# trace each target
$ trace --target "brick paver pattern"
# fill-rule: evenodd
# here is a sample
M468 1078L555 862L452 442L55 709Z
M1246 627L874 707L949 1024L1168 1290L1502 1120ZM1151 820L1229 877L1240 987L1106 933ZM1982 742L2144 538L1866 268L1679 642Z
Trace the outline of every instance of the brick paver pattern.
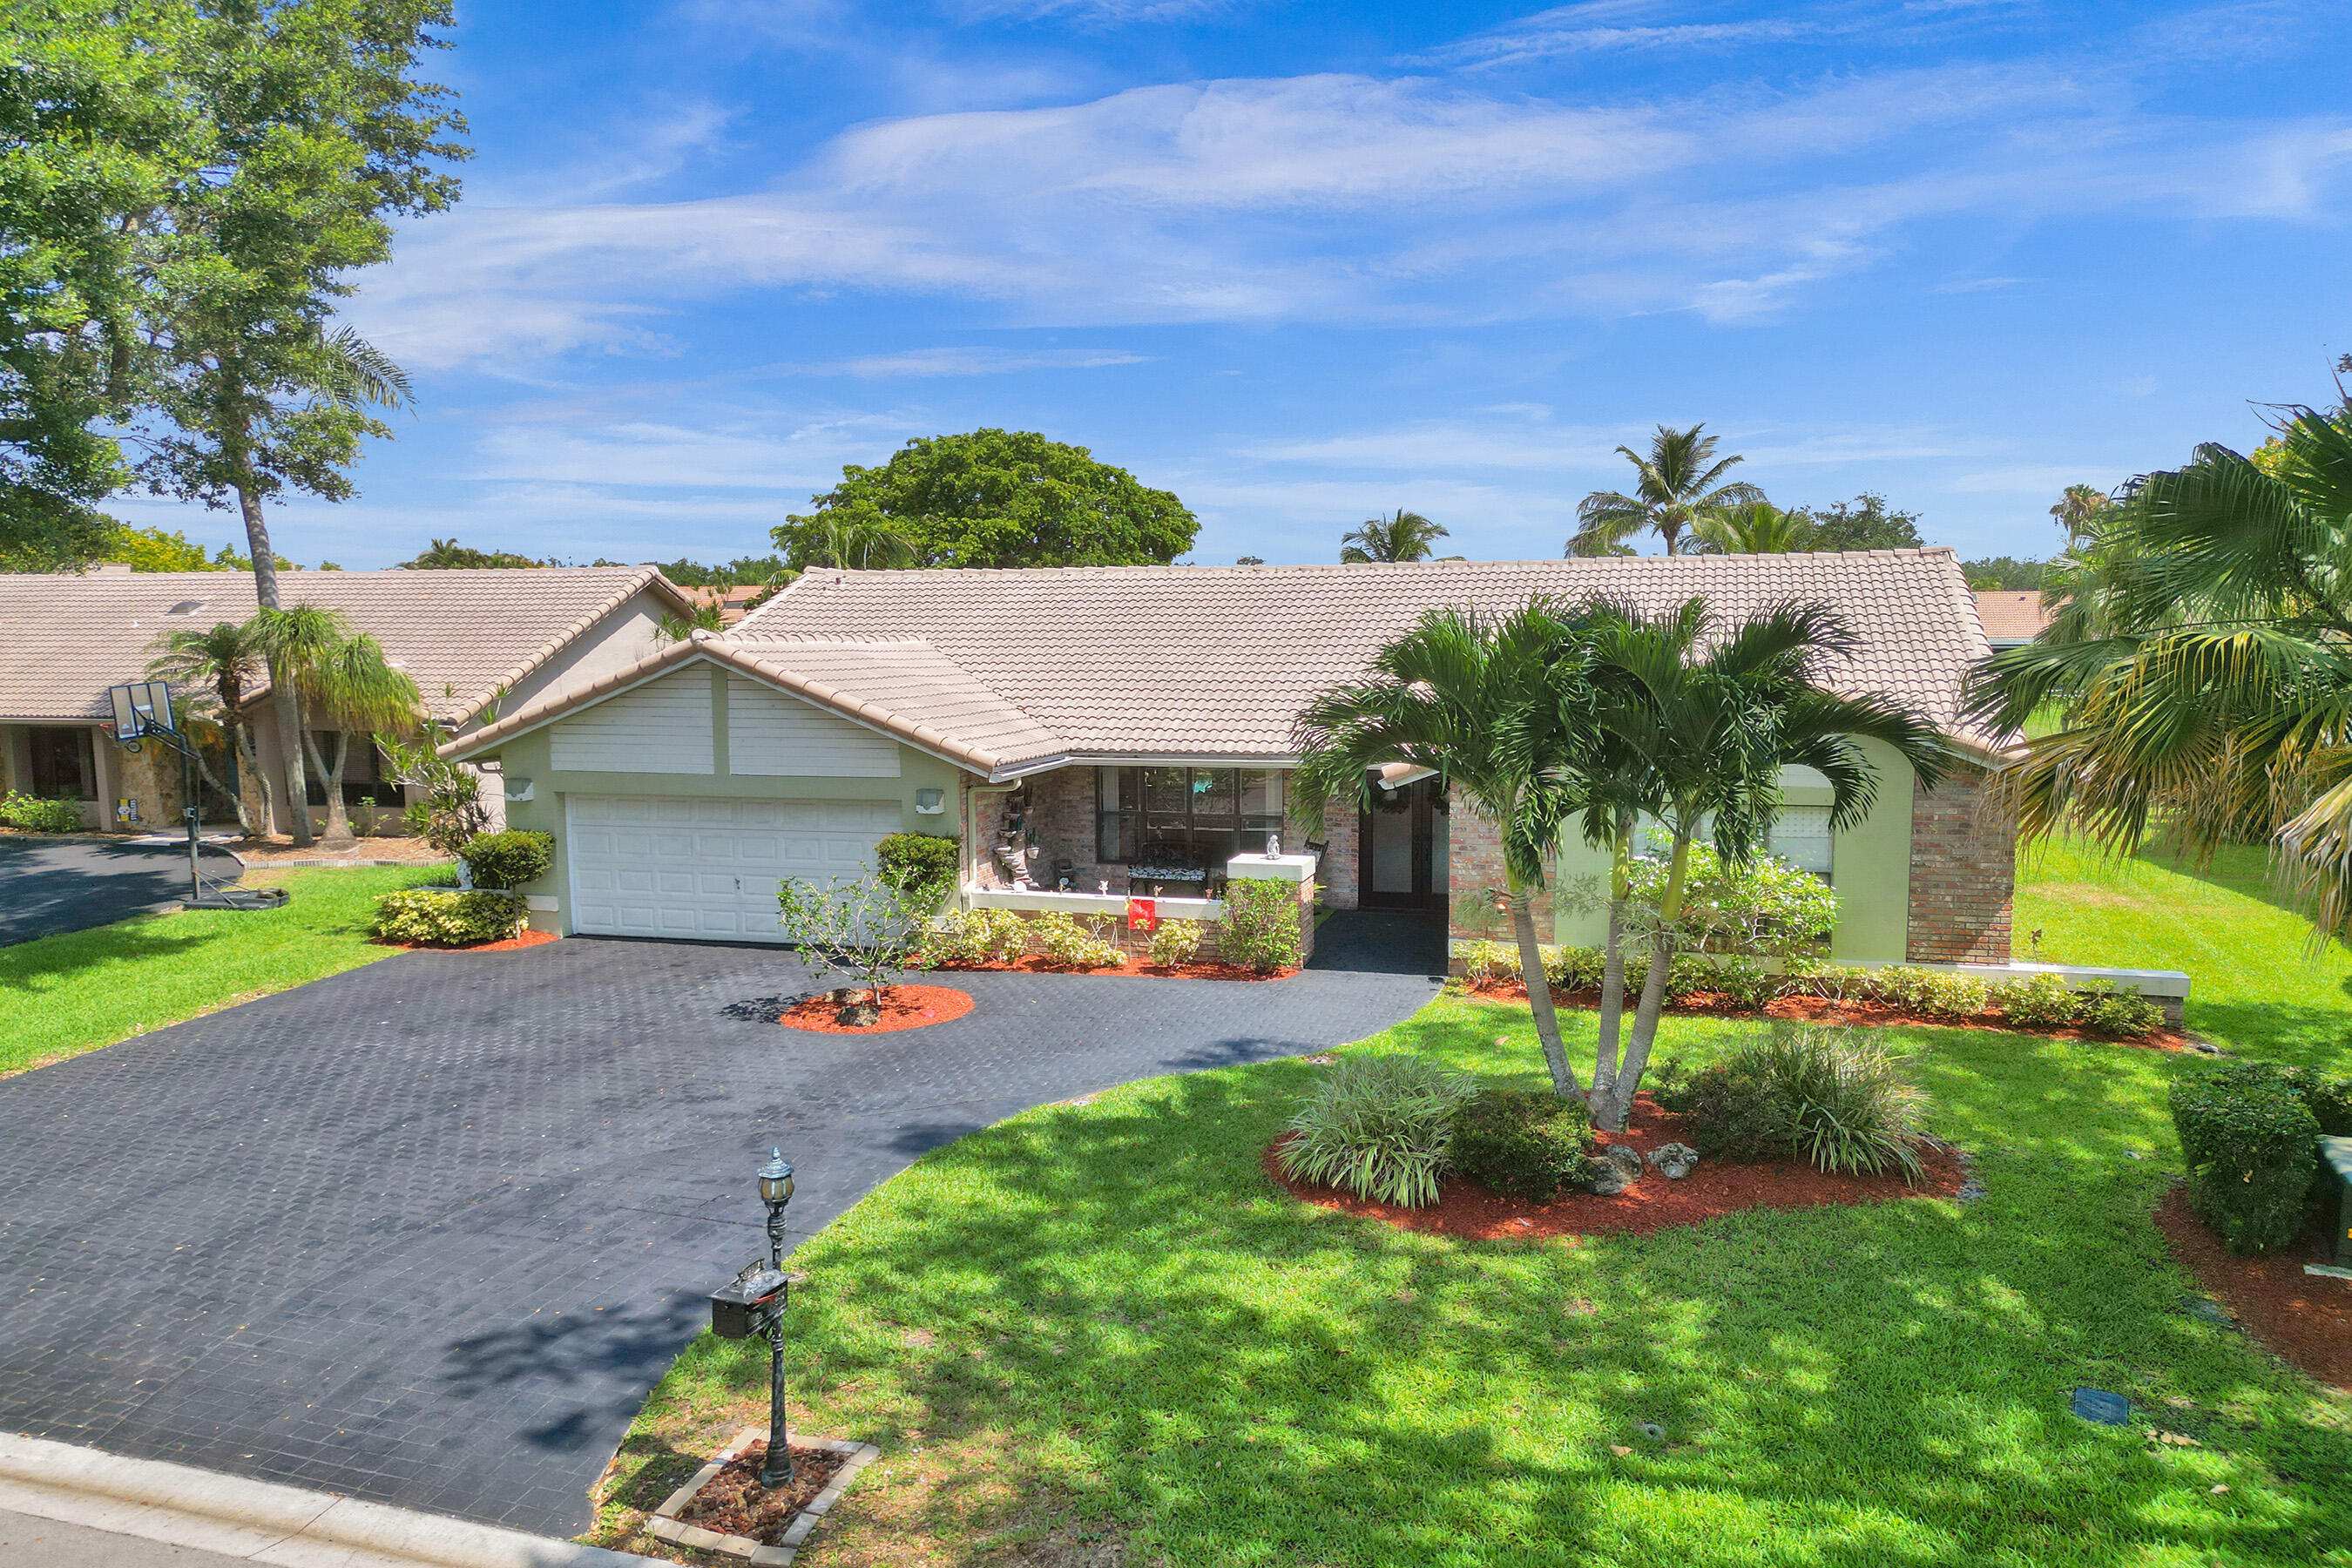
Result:
M776 950L582 939L505 953L409 953L0 1082L0 1427L564 1536L586 1527L589 1491L650 1385L706 1319L701 1296L764 1247L752 1173L774 1143L797 1162L796 1234L811 1234L920 1153L1025 1108L1145 1076L1266 1059L1356 1039L1411 1015L1435 991L1443 930L1341 915L1326 930L1316 970L1273 984L977 973L955 978L979 1003L964 1019L875 1037L807 1034L728 1015L729 1004L808 988L797 959Z

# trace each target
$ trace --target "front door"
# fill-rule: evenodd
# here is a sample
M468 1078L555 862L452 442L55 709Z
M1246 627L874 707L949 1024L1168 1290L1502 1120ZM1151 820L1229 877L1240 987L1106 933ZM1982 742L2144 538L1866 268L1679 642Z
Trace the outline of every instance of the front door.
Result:
M1431 777L1394 790L1371 781L1371 805L1361 813L1360 827L1360 903L1368 908L1423 910L1442 907L1445 898L1439 840L1443 828L1436 780Z

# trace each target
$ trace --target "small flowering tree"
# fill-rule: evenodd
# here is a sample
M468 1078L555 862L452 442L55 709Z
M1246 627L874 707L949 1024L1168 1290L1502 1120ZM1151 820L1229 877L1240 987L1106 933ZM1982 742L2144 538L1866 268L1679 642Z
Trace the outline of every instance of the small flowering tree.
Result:
M817 962L824 971L854 976L878 1006L889 986L898 983L910 965L930 903L929 889L879 875L866 865L855 876L828 884L787 878L779 884L780 923L786 941Z

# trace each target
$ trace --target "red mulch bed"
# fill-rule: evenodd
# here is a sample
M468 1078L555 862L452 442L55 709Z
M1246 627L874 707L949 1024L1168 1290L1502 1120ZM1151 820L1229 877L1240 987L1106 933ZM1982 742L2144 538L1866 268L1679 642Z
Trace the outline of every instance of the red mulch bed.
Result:
M681 1522L771 1545L776 1544L807 1503L814 1499L847 1462L848 1456L836 1451L793 1447L793 1479L772 1491L762 1490L758 1479L768 1445L760 1439L727 1465L691 1498L677 1517Z
M1016 971L1028 973L1067 973L1110 977L1189 978L1254 982L1286 979L1300 972L1295 968L1283 968L1266 973L1219 963L1199 962L1171 967L1150 965L1130 957L1116 967L1080 967L1056 964L1040 955L1030 955L1017 961L945 964L938 966L940 971Z
M2194 1215L2185 1185L2176 1185L2159 1201L2153 1217L2169 1242L2175 1256L2252 1335L2286 1361L2322 1382L2352 1392L2352 1280L2304 1273L2305 1262L2326 1261L2329 1229L2315 1221L2305 1245L2266 1257L2238 1257L2226 1252L2220 1239Z
M1999 1014L1988 1013L1974 1021L1915 1015L1874 1004L1810 996L1786 996L1767 1004L1762 1016L1824 1024L1867 1026L1918 1026L1942 1027L1993 1027L2072 1040L2093 1040L2166 1052L2179 1052L2189 1047L2189 1037L2170 1025L2146 1037L2120 1037L2092 1033L2079 1028L2032 1028L2010 1023ZM1681 1016L1756 1016L1711 994L1698 993L1680 1002L1668 1002L1664 1011ZM1525 1002L1528 994L1520 981L1482 983L1470 988L1471 994L1484 1000ZM1571 991L1553 990L1555 1005L1594 1008L1600 1004L1598 986ZM1630 1017L1633 1000L1630 994L1625 1005Z
M974 1004L971 994L951 988L916 984L901 984L889 987L880 1006L880 1021L867 1026L848 1026L836 1021L841 1006L827 993L802 1001L776 1018L784 1026L815 1032L866 1035L908 1030L949 1021L970 1013Z
M1412 1209L1361 1199L1339 1191L1290 1181L1281 1173L1276 1158L1284 1140L1277 1140L1263 1158L1268 1177L1305 1202L1408 1229L1486 1240L1648 1233L1751 1208L1797 1209L1826 1205L1877 1202L1916 1194L1950 1197L1967 1182L1967 1171L1956 1154L1934 1145L1922 1151L1923 1174L1916 1185L1906 1185L1900 1173L1872 1176L1828 1175L1797 1161L1730 1162L1705 1158L1685 1178L1675 1182L1650 1168L1635 1184L1614 1197L1567 1191L1546 1204L1505 1197L1465 1178L1446 1181L1437 1205ZM1691 1142L1680 1117L1662 1110L1647 1094L1641 1094L1625 1132L1597 1134L1598 1142L1627 1144L1643 1152L1673 1142Z
M476 944L404 943L375 939L374 944L411 951L481 952L512 951L543 945L562 940L557 933L527 930L515 937L495 942Z

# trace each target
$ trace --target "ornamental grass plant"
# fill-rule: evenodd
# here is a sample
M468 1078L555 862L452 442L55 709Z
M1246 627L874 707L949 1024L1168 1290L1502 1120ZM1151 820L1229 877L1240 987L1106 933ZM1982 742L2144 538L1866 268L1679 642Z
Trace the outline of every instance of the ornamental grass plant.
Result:
M1440 1178L1449 1167L1454 1112L1475 1094L1475 1083L1420 1058L1397 1054L1346 1058L1313 1089L1289 1121L1278 1159L1281 1170L1292 1179L1344 1190L1364 1198L1407 1207L1425 1206L1438 1200Z

